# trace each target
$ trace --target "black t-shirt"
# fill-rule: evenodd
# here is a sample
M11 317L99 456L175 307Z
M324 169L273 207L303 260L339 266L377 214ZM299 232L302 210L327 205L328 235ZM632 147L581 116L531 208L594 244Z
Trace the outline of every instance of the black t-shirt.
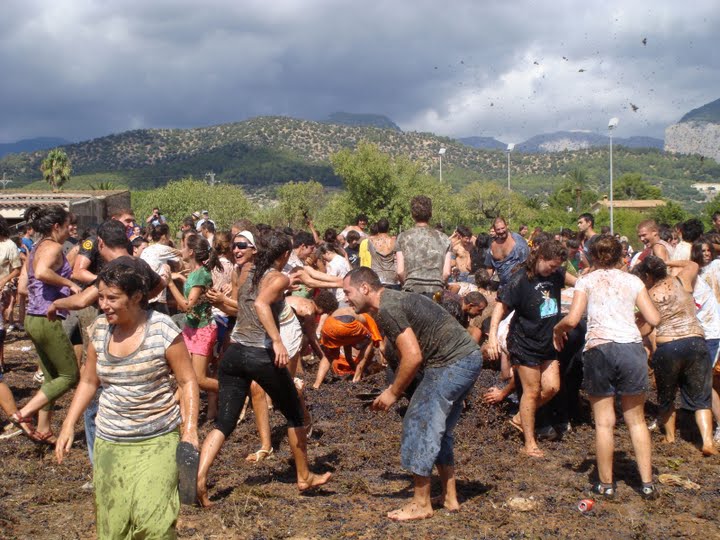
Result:
M348 247L344 247L345 251L348 257L348 260L352 268L358 268L360 261L359 250L359 246L354 248Z
M515 314L510 324L508 339L508 351L512 357L537 361L545 361L558 358L553 345L553 329L560 319L561 292L564 286L565 274L564 268L560 268L547 277L536 275L532 280L528 279L527 273L523 268L515 273L508 284L502 289L499 298L510 310L514 310Z
M423 358L423 368L434 368L451 364L478 350L478 346L463 327L442 307L421 294L397 291L385 289L381 298L379 311L376 318L378 325L394 344L399 335L408 328L412 328L419 343Z
M90 260L90 266L88 267L88 271L96 275L97 275L102 267L103 262L98 249L96 237L89 237L80 242L80 247L78 252L78 256L82 256Z

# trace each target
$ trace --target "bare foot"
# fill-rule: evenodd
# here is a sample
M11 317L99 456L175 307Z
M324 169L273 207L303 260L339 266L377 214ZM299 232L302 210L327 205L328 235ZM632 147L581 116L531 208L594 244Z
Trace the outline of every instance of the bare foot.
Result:
M433 516L433 511L431 507L427 508L419 506L416 502L411 502L403 508L389 512L386 517L394 521L405 521L426 519Z
M709 446L704 446L702 447L702 451L703 455L707 457L708 456L718 455L720 453L714 446L712 442L711 442Z
M447 510L451 512L458 512L460 509L460 505L457 499L453 500L449 500L445 495L440 495L431 499L431 504L434 506L442 506Z
M209 508L213 506L213 504L210 500L207 491L207 486L205 481L198 479L197 486L197 500L201 507L205 508Z
M675 438L673 437L668 437L666 434L661 440L662 443L665 444L674 444L675 442Z
M297 484L300 492L305 492L316 488L325 484L329 481L332 476L332 472L328 472L321 475L311 473L307 480L298 480Z
M544 453L539 447L535 446L531 447L524 447L522 451L523 452L528 456L530 457L537 458L545 458Z

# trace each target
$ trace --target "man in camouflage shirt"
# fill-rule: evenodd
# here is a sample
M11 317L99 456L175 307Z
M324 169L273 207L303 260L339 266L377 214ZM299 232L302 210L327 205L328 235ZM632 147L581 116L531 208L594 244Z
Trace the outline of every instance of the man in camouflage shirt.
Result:
M421 195L414 197L411 201L411 214L415 223L414 227L397 235L396 250L397 273L405 291L414 292L431 297L435 293L443 289L450 274L451 264L450 239L445 234L429 226L429 222L432 216L432 202L430 198Z

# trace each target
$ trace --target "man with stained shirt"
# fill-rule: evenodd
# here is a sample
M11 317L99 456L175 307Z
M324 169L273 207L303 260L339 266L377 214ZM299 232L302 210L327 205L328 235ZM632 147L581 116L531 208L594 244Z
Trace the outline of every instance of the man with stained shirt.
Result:
M514 269L519 265L525 262L530 252L527 242L519 234L509 231L506 220L500 216L494 220L493 225L494 236L490 248L486 254L485 265L499 275L500 288L508 283Z

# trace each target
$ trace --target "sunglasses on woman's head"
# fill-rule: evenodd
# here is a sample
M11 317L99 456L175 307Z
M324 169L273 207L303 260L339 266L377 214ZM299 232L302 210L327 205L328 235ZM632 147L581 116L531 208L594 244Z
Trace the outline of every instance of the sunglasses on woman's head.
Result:
M247 249L249 246L250 245L246 242L237 242L233 243L233 248L238 249Z

